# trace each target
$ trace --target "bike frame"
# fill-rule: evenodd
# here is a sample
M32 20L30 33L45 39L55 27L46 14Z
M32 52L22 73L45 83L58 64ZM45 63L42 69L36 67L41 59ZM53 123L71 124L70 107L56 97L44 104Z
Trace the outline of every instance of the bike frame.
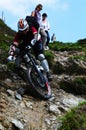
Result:
M36 63L36 62L35 58L31 55L30 50L31 50L31 46L28 46L18 55L22 57L26 54L27 54L30 60L29 63L26 62L26 64L28 67L27 63L28 64L32 63L30 64L34 66L32 67L34 67L36 71L39 75L43 83L47 81L43 81L45 80L42 75L40 70L38 70Z

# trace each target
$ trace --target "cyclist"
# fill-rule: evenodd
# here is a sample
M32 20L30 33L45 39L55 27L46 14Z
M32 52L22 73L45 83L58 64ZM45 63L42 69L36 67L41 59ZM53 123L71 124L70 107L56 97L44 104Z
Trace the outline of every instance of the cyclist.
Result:
M15 56L17 51L18 51L18 46L20 49L21 50L22 49L29 44L32 46L34 53L35 57L41 62L41 64L46 72L47 74L48 79L51 80L52 80L52 75L50 74L49 67L48 63L44 55L43 50L43 45L41 41L41 37L40 39L37 39L38 34L36 29L34 28L36 27L31 26L31 28L25 19L20 19L18 22L18 31L15 36L12 44L10 47L9 54L10 52L10 57L9 55L8 60L12 60ZM17 62L18 64L19 67L19 61ZM20 45L22 46L19 46Z

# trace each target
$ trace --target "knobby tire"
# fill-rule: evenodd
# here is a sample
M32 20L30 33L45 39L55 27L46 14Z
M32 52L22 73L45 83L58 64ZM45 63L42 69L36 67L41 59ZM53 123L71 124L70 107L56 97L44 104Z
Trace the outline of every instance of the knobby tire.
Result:
M34 67L29 67L27 71L27 77L29 82L31 86L35 91L37 94L38 95L43 99L49 99L51 97L52 93L51 92L51 88L47 79L40 70L38 70L36 71ZM41 73L42 78L41 80L40 75ZM43 79L45 80L42 80Z

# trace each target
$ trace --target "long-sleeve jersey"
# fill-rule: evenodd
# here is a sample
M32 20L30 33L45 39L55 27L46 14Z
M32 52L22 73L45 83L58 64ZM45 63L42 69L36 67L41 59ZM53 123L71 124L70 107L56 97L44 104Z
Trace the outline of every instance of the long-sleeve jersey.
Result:
M26 34L25 34L21 32L18 32L15 37L13 41L15 45L15 41L16 42L18 43L22 41L23 42L26 44L30 43L30 41L34 38L34 34L38 33L37 32L37 31L34 27L30 27L29 32L28 30Z

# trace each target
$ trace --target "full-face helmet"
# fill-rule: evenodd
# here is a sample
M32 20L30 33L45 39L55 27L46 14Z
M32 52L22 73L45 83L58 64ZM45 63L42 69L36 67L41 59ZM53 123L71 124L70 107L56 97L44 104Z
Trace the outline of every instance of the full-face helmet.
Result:
M29 26L26 20L22 19L21 18L18 22L18 31L23 31L30 28L29 27Z

